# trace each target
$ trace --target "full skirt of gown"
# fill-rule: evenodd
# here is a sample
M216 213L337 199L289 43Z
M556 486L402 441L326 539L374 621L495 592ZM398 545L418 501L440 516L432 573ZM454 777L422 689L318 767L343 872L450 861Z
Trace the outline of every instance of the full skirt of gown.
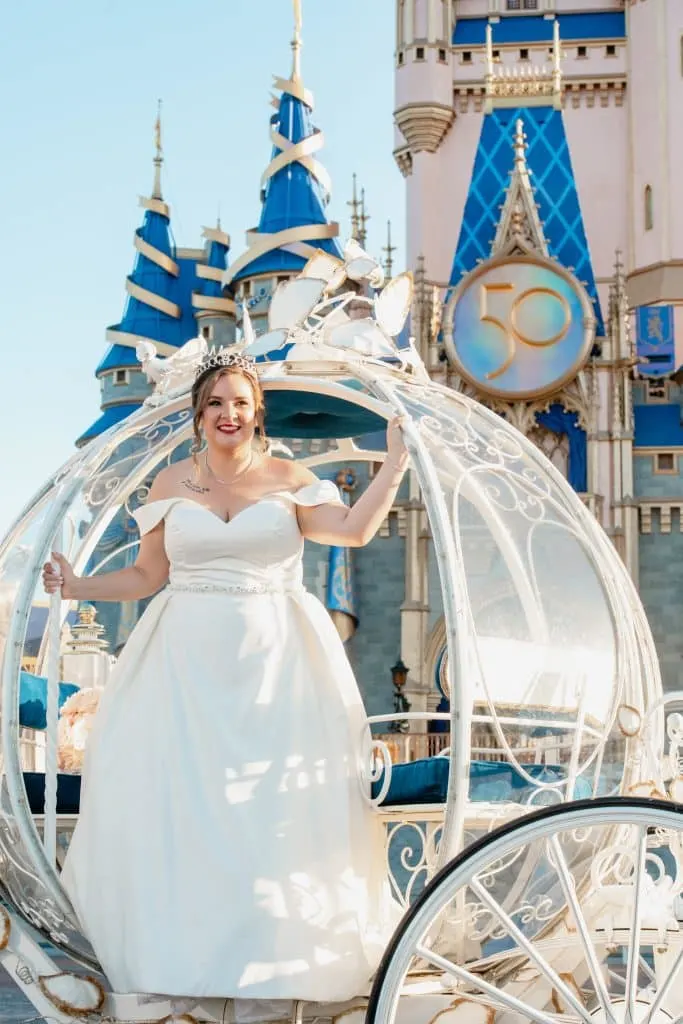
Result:
M61 879L114 991L255 999L302 999L331 1003L365 991L397 914L388 893L380 829L361 776L368 735L361 699L340 639L325 609L301 584L301 541L295 506L335 500L337 491L328 481L295 492L268 496L227 522L189 498L154 502L137 511L141 533L163 520L171 584L151 602L128 641L101 702L86 755L80 815Z

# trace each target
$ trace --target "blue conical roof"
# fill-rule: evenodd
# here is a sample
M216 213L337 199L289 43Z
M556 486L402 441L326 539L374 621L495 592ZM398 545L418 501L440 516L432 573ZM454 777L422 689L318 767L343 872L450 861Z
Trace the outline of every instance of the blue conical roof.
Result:
M167 348L177 348L194 335L195 329L183 283L180 263L176 258L175 246L170 227L170 217L167 205L159 198L141 199L141 204L146 208L142 226L135 231L134 245L137 251L133 270L126 280L127 301L121 321L107 329L107 340L113 344L96 370L97 375L114 368L136 366L134 340L142 338L154 342L163 354Z
M314 155L323 146L324 136L312 123L313 98L297 78L286 80L276 78L276 85L281 91L276 113L270 119L273 147L271 161L262 179L262 208L258 227L248 235L249 250L235 262L223 281L228 284L256 275L300 270L317 248L341 258L341 249L337 240L339 225L328 222L326 210L329 199L329 182L327 174Z

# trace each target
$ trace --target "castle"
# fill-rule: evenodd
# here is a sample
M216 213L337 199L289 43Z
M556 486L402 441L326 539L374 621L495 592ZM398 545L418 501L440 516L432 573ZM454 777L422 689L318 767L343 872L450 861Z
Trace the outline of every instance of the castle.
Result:
M654 633L666 689L683 689L683 639L676 628L683 615L683 590L676 576L683 559L681 308L683 301L683 188L675 174L683 138L676 124L676 95L683 93L683 1L665 0L396 0L394 156L405 179L407 223L406 264L416 278L411 330L432 378L477 397L533 439L566 477L610 536L637 584ZM134 352L139 339L152 340L163 355L200 333L215 346L234 343L244 305L259 330L276 284L299 271L317 247L339 255L339 227L327 218L330 184L319 158L324 136L312 126L313 97L304 86L299 61L301 20L298 0L291 76L275 80L280 96L270 124L272 156L263 176L261 216L244 253L232 260L229 237L219 226L204 229L205 249L176 248L161 184L162 150L158 133L153 194L142 201L144 220L135 237L135 266L127 280L124 318L107 332L109 348L96 371L102 387L102 414L77 442L82 445L137 408L149 391ZM444 640L438 581L428 526L415 481L408 479L378 539L350 558L341 551L308 552L307 577L338 621L370 713L385 713L392 699L391 677L410 667L405 693L416 707L437 707ZM125 609L110 620L99 610L113 647L124 641L139 609ZM332 466L349 495L365 481L363 468ZM116 549L134 525L117 522L102 541ZM314 452L316 442L301 438L294 452Z

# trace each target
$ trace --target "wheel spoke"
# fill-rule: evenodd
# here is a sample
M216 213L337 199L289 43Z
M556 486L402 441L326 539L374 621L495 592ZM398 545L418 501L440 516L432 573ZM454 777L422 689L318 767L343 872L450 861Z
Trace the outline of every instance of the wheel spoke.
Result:
M656 998L643 1024L652 1024L653 1019L665 1000L683 964L683 949L681 949L663 985L658 989Z
M641 896L647 849L647 830L640 827L637 849L633 886L633 912L629 937L626 982L626 1007L625 1024L636 1024L635 1011L639 965L641 926Z
M515 997L489 983L466 969L429 950L419 944L416 948L416 954L428 961L434 966L477 988L484 994L496 1005L522 1015L526 1020L535 1022L535 1024L558 1024L558 1019L556 1015L551 1016L519 1000Z
M616 1024L611 1007L611 1001L590 935L588 927L576 897L575 886L557 836L553 835L547 840L552 852L552 860L566 900L572 912L583 947L584 952L595 990L605 1016L607 1024Z
M591 1024L591 1018L576 996L531 942L524 935L514 922L498 903L486 890L477 878L473 878L470 883L470 887L497 918L509 934L526 953L551 983L558 993L562 995L567 1002L586 1024Z

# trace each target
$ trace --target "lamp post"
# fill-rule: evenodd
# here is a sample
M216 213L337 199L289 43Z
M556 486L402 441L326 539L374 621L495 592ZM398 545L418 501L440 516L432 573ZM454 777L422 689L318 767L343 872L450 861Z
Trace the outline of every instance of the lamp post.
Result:
M394 712L398 714L410 711L411 705L403 692L403 688L407 681L409 670L400 657L397 661L390 669L394 691ZM390 731L404 733L408 731L410 727L408 721L404 720L396 720L391 724Z

